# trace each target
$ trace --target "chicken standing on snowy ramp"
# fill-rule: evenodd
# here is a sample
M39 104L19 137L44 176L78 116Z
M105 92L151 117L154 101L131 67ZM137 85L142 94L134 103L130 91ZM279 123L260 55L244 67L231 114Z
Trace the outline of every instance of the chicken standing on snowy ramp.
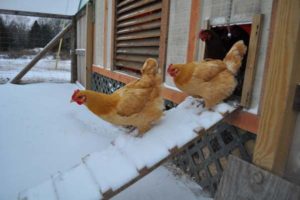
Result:
M232 47L223 60L205 60L199 63L197 62L193 62L185 64L170 64L167 70L170 76L172 76L175 84L179 89L191 96L196 97L203 98L205 102L205 107L210 108L219 103L231 95L236 87L237 83L235 76L241 65L244 56L246 52L247 48L242 41L237 41Z
M140 135L144 133L150 129L153 123L159 120L163 113L163 100L161 96L161 84L162 82L160 74L158 74L158 65L156 59L148 58L145 62L141 70L142 75L141 79L134 81L119 89L112 94L105 94L87 90L76 90L73 95L71 101L76 101L79 105L83 104L86 105L88 109L101 118L115 125L132 126L136 127Z

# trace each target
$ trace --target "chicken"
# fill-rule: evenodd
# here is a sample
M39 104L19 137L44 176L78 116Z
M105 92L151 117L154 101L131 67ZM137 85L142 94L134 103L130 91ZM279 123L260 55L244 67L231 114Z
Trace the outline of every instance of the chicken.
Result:
M246 52L246 47L242 41L237 41L233 46L227 54L223 60L213 60L203 61L199 63L195 62L184 64L170 64L167 70L170 76L172 76L175 84L178 88L189 95L194 97L203 98L205 104L205 108L209 109L231 95L237 85L237 80L236 82L235 76L241 65L242 59Z
M218 29L218 31L216 30L201 30L199 34L199 38L206 43L205 47L205 51L204 58L215 59L223 59L225 56L227 52L225 47L224 42L220 36L219 35L220 33L219 32L223 29ZM220 34L222 35L224 34L222 33Z
M159 120L163 113L163 100L161 96L161 87L162 81L161 76L158 72L158 65L156 59L148 58L145 62L141 70L142 75L140 79L129 83L111 94L105 94L87 90L76 90L73 95L71 101L77 102L79 105L83 104L96 115L112 124L124 126L135 126L138 130L138 136L142 135L151 128L152 124Z
M233 45L235 43L240 40L243 40L246 46L247 45L248 47L249 41L249 34L242 27L242 25L231 25L233 26L223 27L215 27L211 29L203 30L201 30L199 34L199 38L204 42L206 43L205 48L205 53L204 58L215 59L222 59L224 58L226 54Z

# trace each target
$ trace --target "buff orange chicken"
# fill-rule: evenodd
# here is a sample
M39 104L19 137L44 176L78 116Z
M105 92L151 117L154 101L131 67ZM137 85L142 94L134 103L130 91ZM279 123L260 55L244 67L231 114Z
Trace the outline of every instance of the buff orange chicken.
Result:
M204 99L205 108L210 109L215 105L219 103L231 95L235 89L237 85L237 81L235 76L241 66L242 60L246 52L247 48L242 41L237 41L232 47L226 55L223 60L215 60L211 59L200 62L193 62L185 64L170 64L167 71L172 78L175 84L179 89L191 96Z
M137 128L139 137L151 128L153 124L160 119L163 113L163 100L161 96L161 87L162 81L161 76L158 72L158 65L156 59L148 58L145 62L141 70L142 75L140 79L129 83L111 94L100 93L88 90L76 90L73 95L71 101L77 102L79 105L83 104L92 112L104 120L116 125L125 126L132 126Z

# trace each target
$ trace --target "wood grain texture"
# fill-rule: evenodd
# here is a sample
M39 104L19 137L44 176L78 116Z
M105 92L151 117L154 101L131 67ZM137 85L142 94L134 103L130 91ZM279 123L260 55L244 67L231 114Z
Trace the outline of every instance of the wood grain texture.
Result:
M117 28L127 27L139 24L147 23L148 22L157 20L161 18L161 12L157 13L155 13L144 16L143 16L136 18L132 18L134 19L124 21L117 24Z
M265 89L263 96L260 121L258 131L258 135L254 152L253 162L257 165L279 175L283 175L284 173L295 125L297 114L292 108L295 90L298 81L300 83L300 66L299 68L300 58L299 54L300 48L300 34L299 30L300 20L299 14L300 6L300 0L275 0L275 4L276 13L273 20L275 20L273 34L272 43L267 74L266 78Z
M270 62L270 55L272 47L272 43L275 26L275 19L274 21L276 14L277 9L272 9L271 15L270 17L271 19L269 31L267 48L265 64L264 65L264 69L262 79L262 86L260 95L259 99L258 114L260 117L261 113L262 103L263 95L265 90L266 80L268 70ZM274 0L272 6L275 7L277 6L278 1L276 0L275 2Z
M106 66L107 66L107 40L108 24L108 0L104 0L104 19L103 36L103 65Z
M128 19L130 19L137 16L147 14L145 13L149 13L162 9L162 3L159 2L159 3L154 4L150 6L148 6L144 8L139 9L129 13L122 15L119 17L117 19L118 22L121 21Z
M251 103L253 84L255 76L257 62L257 58L259 50L258 48L259 46L260 38L262 27L262 25L263 15L259 14L254 16L252 22L250 40L248 48L248 54L246 68L244 79L242 94L240 103L243 107L248 108L250 107Z
M87 22L86 23L87 28L86 37L86 89L91 89L91 79L92 73L93 55L94 31L94 25L93 21L94 13L94 8L92 3L90 2L89 2L86 7Z
M159 52L159 56L158 65L162 72L162 76L164 79L165 75L165 68L166 62L167 48L168 34L169 20L170 0L162 0L161 22L160 35Z
M196 60L198 41L199 40L198 35L200 28L201 14L199 11L201 7L201 0L192 0L191 7L190 22L189 29L189 37L188 42L187 55L186 62L191 62Z
M115 40L116 36L115 34L116 30L116 0L113 0L111 1L112 5L112 13L111 20L112 18L111 23L111 54L110 58L111 60L111 64L110 69L114 70L115 69L116 69L115 63L116 51L116 38Z
M214 199L217 200L284 200L300 200L300 187L289 182L279 177L274 175L267 171L261 169L234 156L230 155L229 158L227 169L225 170L222 178L216 195Z
M259 121L259 117L258 116L241 110L237 110L231 114L226 118L225 119L226 122L244 130L246 130L252 133L256 134L258 130Z

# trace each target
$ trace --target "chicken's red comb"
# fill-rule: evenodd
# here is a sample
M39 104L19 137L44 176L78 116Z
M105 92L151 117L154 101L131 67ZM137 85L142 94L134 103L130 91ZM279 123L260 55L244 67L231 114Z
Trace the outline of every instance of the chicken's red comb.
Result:
M171 68L172 68L173 64L169 64L167 71L168 72L170 72Z
M76 90L75 90L72 96L72 99L76 98L74 97L81 91L78 89Z

